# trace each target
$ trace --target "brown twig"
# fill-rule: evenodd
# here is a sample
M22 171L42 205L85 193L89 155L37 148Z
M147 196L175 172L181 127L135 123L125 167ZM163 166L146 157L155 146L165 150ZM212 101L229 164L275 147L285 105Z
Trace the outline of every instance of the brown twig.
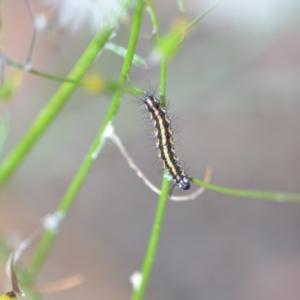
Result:
M144 182L149 188L157 194L160 195L161 193L160 189L153 185L150 181L142 172L134 162L132 158L129 155L117 134L112 130L111 129L111 134L107 136L111 139L111 140L118 148L120 151L122 155L128 163L129 165ZM170 200L175 201L184 201L193 200L203 193L205 189L204 187L200 187L199 189L192 193L188 194L184 196L175 196L173 195L169 197ZM209 166L206 170L205 175L204 181L209 183L212 175L212 170Z

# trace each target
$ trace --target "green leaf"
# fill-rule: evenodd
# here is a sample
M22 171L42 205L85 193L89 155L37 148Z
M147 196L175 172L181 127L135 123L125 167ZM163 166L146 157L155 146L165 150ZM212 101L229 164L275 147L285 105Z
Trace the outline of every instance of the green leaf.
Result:
M178 35L178 34L173 31L170 31L169 33L162 38L160 43L159 48L161 52L162 56L168 59L171 58L176 55L180 45L180 41Z
M113 43L108 43L105 45L105 49L110 50L119 55L125 58L127 51L127 49L121 46L119 46ZM133 64L139 67L143 68L147 68L147 66L145 60L141 57L135 54L134 55L133 60Z

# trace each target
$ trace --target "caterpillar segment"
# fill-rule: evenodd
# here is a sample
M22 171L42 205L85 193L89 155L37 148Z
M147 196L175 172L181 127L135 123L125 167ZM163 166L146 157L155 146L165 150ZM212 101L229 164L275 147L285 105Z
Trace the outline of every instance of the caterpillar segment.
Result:
M190 187L190 181L181 164L178 158L175 148L174 144L173 133L170 120L167 112L165 108L161 106L160 101L153 95L145 93L143 100L145 106L149 113L155 129L156 145L159 152L159 157L163 162L164 168L168 170L175 184L180 188L187 191Z

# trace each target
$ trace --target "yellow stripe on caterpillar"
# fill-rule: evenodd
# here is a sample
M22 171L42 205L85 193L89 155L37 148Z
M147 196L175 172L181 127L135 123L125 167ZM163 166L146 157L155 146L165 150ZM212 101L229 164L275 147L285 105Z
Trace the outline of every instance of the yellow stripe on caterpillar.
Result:
M190 181L178 159L177 154L175 150L174 145L173 133L170 120L167 113L166 109L162 107L160 102L155 96L150 94L146 92L143 98L143 101L148 112L155 128L156 145L159 151L159 156L163 162L164 168L168 169L169 172L173 180L180 189L187 190L190 188Z

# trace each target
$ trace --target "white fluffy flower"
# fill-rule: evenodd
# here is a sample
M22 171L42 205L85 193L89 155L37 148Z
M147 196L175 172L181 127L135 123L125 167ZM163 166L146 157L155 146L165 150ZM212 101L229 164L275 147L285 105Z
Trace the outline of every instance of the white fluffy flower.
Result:
M60 26L68 26L72 32L76 32L82 27L88 25L93 32L97 32L109 18L118 13L121 8L121 2L123 1L117 0L44 0L44 2L55 9L58 13L58 18Z

